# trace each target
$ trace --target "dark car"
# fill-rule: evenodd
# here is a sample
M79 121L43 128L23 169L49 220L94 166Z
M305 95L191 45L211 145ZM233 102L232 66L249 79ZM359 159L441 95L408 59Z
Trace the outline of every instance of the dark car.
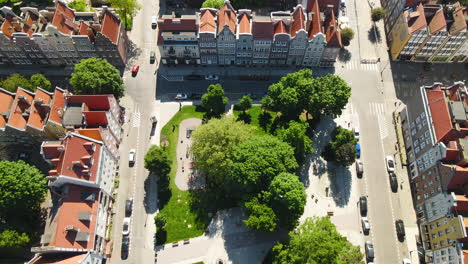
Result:
M371 262L372 260L373 262L374 256L374 248L373 244L369 241L366 241L365 245L365 249L367 261Z
M393 173L389 173L389 177L390 185L392 192L397 192L398 188L398 183L396 175Z
M367 215L367 198L365 196L361 196L359 200L360 211L362 216L363 216Z
M122 260L126 260L128 258L129 250L129 244L130 239L129 236L123 236L122 239L121 254L121 258Z
M398 238L401 241L403 241L405 237L405 230L403 221L400 219L399 219L395 221L396 230Z
M129 198L126 200L125 207L125 215L126 217L130 217L132 213L133 198Z
M356 170L357 176L358 178L362 178L363 172L363 164L361 160L357 160L356 163Z
M153 64L155 62L156 56L154 51L151 51L150 54L150 63Z

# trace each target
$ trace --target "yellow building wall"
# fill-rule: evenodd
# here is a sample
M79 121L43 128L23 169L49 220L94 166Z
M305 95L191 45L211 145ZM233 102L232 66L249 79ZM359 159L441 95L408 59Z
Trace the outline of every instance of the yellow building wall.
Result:
M405 17L405 12L403 12L399 17L395 23L391 31L390 30L390 34L392 37L392 41L390 45L390 49L392 60L397 60L398 57L401 51L402 51L406 44L409 40L411 36L409 33Z
M463 217L455 217L448 218L450 217L443 217L431 222L427 224L428 227L431 246L433 250L443 248L450 246L447 239L451 239L452 242L456 240L464 237L463 232ZM442 246L441 243L442 241L444 241Z
M62 138L66 135L66 130L63 126L59 125L54 122L48 121L46 124L45 129L48 134L51 135L57 139Z

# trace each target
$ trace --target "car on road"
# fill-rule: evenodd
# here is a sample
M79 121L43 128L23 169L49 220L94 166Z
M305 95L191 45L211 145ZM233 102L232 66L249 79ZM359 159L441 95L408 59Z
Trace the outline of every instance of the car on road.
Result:
M219 76L215 75L206 75L205 78L205 80L219 80Z
M369 234L370 228L370 224L367 217L362 217L361 220L362 228L365 235Z
M373 261L374 257L374 248L373 244L369 241L366 241L365 244L365 249L366 257L367 261Z
M126 260L128 258L129 250L130 239L129 236L124 236L122 237L121 254L121 258L122 260Z
M187 129L186 132L186 137L189 138L190 138L193 131L192 129Z
M386 159L386 167L388 172L394 172L395 170L395 162L392 156L386 156L385 161Z
M395 221L396 230L398 238L401 241L403 241L405 237L405 230L403 220L399 219Z
M397 192L398 188L398 183L397 178L395 174L396 173L391 172L390 171L389 176L390 185L392 192Z
M358 178L362 178L363 172L363 164L361 160L357 160L356 163L356 170L357 176Z
M361 148L360 144L356 144L356 148L355 146L356 150L356 157L359 158L361 157Z
M151 21L151 25L152 29L156 29L157 25L157 16L152 16Z
M362 216L366 216L367 214L367 198L365 196L361 196L359 200L360 211Z
M155 62L156 56L154 51L151 51L150 54L150 63L153 64Z
M125 203L125 215L126 217L130 217L132 213L133 198L128 198Z
M136 150L134 149L130 149L129 154L129 165L131 168L134 164L136 160Z
M183 93L178 93L174 98L177 100L184 100L188 98L188 95Z
M357 126L353 128L354 135L355 139L359 140L360 136L359 128Z
M139 66L140 67L137 63L137 65L134 65L131 70L132 76L136 76L139 70Z
M402 264L411 264L411 261L409 259L405 258L402 260Z
M130 224L131 218L129 217L125 217L123 221L123 228L122 235L124 236L128 236L130 232Z

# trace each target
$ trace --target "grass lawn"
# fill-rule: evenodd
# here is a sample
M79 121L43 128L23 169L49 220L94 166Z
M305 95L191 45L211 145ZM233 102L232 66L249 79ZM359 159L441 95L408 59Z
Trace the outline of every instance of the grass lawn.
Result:
M190 118L203 118L204 112L195 106L185 106L162 128L161 135L161 142L167 140L169 144L167 150L172 161L170 176L170 189L172 194L169 200L160 211L160 214L166 218L167 222L165 229L168 237L164 243L168 243L199 236L203 233L206 226L209 220L208 216L201 220L196 213L192 212L190 205L191 194L187 191L182 191L178 189L174 182L175 178L177 162L176 157L176 147L178 139L179 129L179 125L182 120ZM161 243L162 241L157 242Z
M250 124L257 127L258 128L256 134L259 135L263 135L268 133L261 127L259 120L259 116L261 115L262 111L261 106L259 105L255 105L247 111L245 112L251 117ZM242 111L238 110L234 110L234 116L235 116L237 120L242 113ZM267 130L270 130L271 125L271 121L270 124L267 126ZM274 112L269 111L272 116L272 117L276 115L275 114ZM273 117L272 120L273 122Z

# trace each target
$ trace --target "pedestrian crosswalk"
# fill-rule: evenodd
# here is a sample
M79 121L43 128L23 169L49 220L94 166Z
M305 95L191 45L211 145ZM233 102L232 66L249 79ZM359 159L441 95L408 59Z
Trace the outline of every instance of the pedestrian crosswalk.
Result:
M368 112L372 115L381 116L379 115L384 115L385 111L385 108L383 103L378 103L373 102L369 103L369 110Z
M132 127L134 127L135 128L140 126L141 113L139 112L135 112L133 113L132 122Z
M358 60L351 60L349 61L344 63L344 68L350 70L372 71L379 71L378 64L374 63L369 63L363 64Z

